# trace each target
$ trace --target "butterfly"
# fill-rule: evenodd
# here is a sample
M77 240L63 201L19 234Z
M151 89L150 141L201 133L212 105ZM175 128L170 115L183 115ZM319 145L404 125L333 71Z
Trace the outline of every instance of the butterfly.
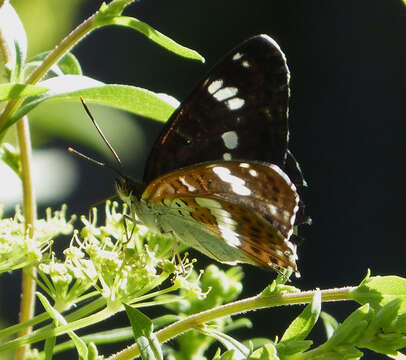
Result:
M289 83L290 75L285 56L276 42L267 35L258 35L247 40L227 54L196 87L169 119L154 145L147 161L142 184L126 176L116 178L116 189L122 200L128 203L134 217L153 231L171 235L181 242L222 263L247 263L277 271L290 268L298 277L296 246L291 239L294 225L304 221L297 218L303 206L299 199L298 189L306 185L296 160L288 149L288 103L290 94Z

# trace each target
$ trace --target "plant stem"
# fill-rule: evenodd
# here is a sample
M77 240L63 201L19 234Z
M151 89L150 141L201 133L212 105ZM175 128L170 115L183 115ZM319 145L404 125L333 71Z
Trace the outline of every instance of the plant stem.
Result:
M25 223L25 229L28 234L30 239L33 239L35 229L34 225L37 215L37 210L32 175L32 161L31 144L28 120L28 117L24 117L17 122L17 134L20 150L21 172L21 177L23 189L23 208ZM34 314L36 284L34 279L36 275L36 268L32 266L25 269L22 276L22 289L19 322L22 323L31 320ZM16 360L24 360L28 346L20 347L16 352ZM32 332L32 327L26 327L19 332L17 336L24 336Z
M106 308L102 310L85 318L82 318L76 321L60 326L56 328L46 328L36 331L29 335L15 339L4 344L0 345L0 352L15 349L24 346L28 344L39 342L51 337L54 337L59 335L64 334L69 331L73 331L81 328L86 327L105 320L115 314L115 312L112 312L110 309Z
M65 319L69 322L75 321L103 308L106 304L106 298L100 297L92 302L80 307L76 310L65 317ZM20 323L9 327L5 329L0 330L0 339L11 336L19 331L23 328L40 324L40 323L49 319L49 315L45 312L34 317L26 323ZM47 325L40 329L42 330L49 329L53 328L53 325Z
M203 324L223 317L233 315L244 312L258 309L285 305L302 304L309 303L313 298L315 291L308 291L304 292L264 296L260 294L256 296L231 303L190 316L182 320L176 322L157 332L156 335L161 344L189 330L197 328L201 328ZM329 302L335 301L352 300L347 294L355 288L351 287L346 287L344 288L329 289L322 291L322 301ZM135 344L122 351L109 357L108 360L127 360L132 359L140 354L137 344Z

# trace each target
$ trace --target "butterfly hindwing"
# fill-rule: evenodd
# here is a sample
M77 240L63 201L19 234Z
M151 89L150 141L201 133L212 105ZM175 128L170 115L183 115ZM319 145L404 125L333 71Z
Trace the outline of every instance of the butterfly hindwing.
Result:
M142 200L153 206L165 209L165 219L172 218L167 226L177 233L180 239L210 256L224 262L236 261L251 262L261 266L270 268L288 267L296 271L294 246L289 240L298 207L298 196L293 185L287 177L277 166L258 162L223 161L214 163L204 163L172 172L161 177L152 182L143 193ZM198 231L195 224L207 234L200 233L201 240L204 235L206 240L197 243L194 234ZM213 240L213 236L222 241L222 246ZM227 248L223 245L227 245L231 248L229 254L224 254ZM240 249L244 253L239 256L235 249Z

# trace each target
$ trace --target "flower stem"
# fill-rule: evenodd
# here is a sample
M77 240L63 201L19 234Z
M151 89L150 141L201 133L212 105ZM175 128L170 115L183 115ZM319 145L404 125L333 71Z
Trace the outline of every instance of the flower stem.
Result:
M190 316L187 318L176 322L157 332L156 335L161 344L189 330L201 327L204 323L227 316L258 309L285 305L302 304L309 303L313 298L315 291L308 291L304 292L264 296L260 294L256 296L231 303ZM354 287L346 287L344 288L330 289L322 291L322 300L326 302L351 300L348 294ZM109 357L108 360L127 360L132 359L140 354L137 344L135 344L122 351Z
M20 150L21 172L21 176L23 191L23 208L25 223L25 229L30 239L33 239L34 233L34 225L37 215L37 211L32 173L32 161L31 144L28 120L28 117L24 117L17 122L17 133ZM22 289L19 322L22 323L31 320L34 314L36 284L34 279L36 275L36 268L32 266L24 269L22 280ZM16 360L24 360L28 346L20 347L16 352ZM27 327L19 331L18 336L24 336L32 332L32 327Z
M76 321L60 326L56 328L46 328L36 331L29 335L12 340L4 344L0 345L0 352L14 349L44 340L48 338L57 336L65 333L69 331L72 331L95 324L104 320L115 314L108 307L96 313L92 314L85 318L82 318Z

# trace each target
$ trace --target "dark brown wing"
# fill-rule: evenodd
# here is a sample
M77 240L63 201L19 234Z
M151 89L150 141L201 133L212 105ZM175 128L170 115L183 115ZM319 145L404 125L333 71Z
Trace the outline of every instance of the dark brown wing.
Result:
M289 95L289 72L284 55L275 41L267 35L259 35L244 42L225 56L210 72L206 78L200 83L169 119L160 136L154 145L146 165L144 179L147 184L161 175L178 168L205 161L239 159L266 161L275 164L284 169L287 154L288 134L287 116Z

